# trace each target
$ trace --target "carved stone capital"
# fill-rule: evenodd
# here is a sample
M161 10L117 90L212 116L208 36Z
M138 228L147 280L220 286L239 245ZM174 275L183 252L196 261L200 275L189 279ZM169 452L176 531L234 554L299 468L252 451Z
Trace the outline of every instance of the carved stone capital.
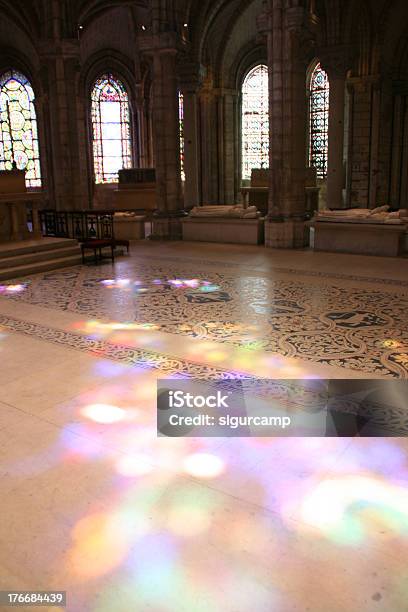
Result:
M157 53L174 53L185 52L187 47L186 42L176 31L155 33L147 31L138 36L138 41L139 49L145 56L153 55Z
M347 71L351 68L351 63L347 47L342 45L327 47L318 49L318 55L322 67L327 73L330 79L336 79L345 78Z
M179 62L177 68L179 79L179 87L182 92L196 92L202 85L206 74L206 70L204 66L198 62L188 61L187 62L183 56Z

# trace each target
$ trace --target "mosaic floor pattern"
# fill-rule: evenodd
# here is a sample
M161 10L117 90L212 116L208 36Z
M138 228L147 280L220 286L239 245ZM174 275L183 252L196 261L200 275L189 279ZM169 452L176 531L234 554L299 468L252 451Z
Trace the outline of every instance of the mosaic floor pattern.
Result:
M364 372L379 376L408 377L408 297L403 289L405 282L366 278L343 274L326 274L292 270L276 270L272 279L268 273L248 267L214 261L198 263L182 257L166 258L139 256L119 261L114 268L109 264L96 267L77 267L29 277L18 282L27 284L24 291L6 296L10 299L59 310L78 313L89 320L110 321L151 325L164 332L215 341L300 359ZM393 292L392 284L399 288Z

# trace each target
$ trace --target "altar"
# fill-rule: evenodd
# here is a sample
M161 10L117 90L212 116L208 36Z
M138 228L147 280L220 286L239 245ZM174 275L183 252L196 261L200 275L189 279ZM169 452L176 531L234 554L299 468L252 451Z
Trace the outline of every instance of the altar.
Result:
M25 172L13 168L13 170L0 172L0 242L17 241L41 238L41 229L39 219L38 210L44 206L45 194L40 191L27 191L25 184ZM31 232L29 225L29 216L30 218Z
M154 168L132 168L130 169L124 169L119 171L119 179L118 188L114 190L113 194L114 210L154 210L157 208L156 191L156 174Z

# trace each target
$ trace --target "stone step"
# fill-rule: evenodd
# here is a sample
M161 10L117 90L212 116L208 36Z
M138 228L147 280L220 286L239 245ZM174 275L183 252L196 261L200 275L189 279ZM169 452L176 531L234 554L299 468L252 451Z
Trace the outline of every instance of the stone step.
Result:
M76 242L71 246L49 250L43 250L36 252L31 252L3 258L0 251L0 270L3 271L8 268L13 268L25 265L29 265L45 261L52 260L74 256L78 256L80 252L78 244Z
M77 254L65 257L49 259L45 261L40 261L3 269L0 268L0 280L13 279L17 279L29 275L66 267L75 266L82 263L80 251Z
M76 239L53 238L44 238L37 240L30 240L17 242L3 243L0 244L0 259L22 255L30 253L36 253L46 251L53 251L57 249L63 249L69 247L73 247L79 245Z

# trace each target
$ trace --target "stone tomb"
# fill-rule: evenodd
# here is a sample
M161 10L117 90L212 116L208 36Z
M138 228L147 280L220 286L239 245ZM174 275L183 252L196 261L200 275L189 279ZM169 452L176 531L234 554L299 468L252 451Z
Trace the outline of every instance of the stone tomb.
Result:
M404 240L408 223L408 211L400 211L393 213L387 213L388 205L373 210L361 209L334 211L320 211L311 224L315 231L314 240L314 250L396 257L404 252Z
M260 217L260 213L253 207L245 209L240 206L234 206L217 205L213 206L206 206L196 207L191 211L190 216L182 220L182 230L183 240L190 241L214 242L223 243L250 244L255 245L263 243L264 235L264 219Z

